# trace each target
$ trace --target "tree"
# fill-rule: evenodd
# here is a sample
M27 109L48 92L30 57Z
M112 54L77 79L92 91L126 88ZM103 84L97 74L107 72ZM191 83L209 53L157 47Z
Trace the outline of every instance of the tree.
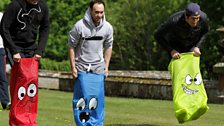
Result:
M171 14L180 10L183 10L187 3L191 2L192 0L106 0L106 19L113 25L114 31L114 43L110 69L129 70L166 70L169 62L168 55L155 41L153 36L154 32L159 25L168 18ZM58 61L68 60L67 53L67 49L68 33L76 22L83 17L88 6L89 0L48 0L47 2L50 14L51 26L49 38L47 43L46 52L44 57ZM212 68L215 63L219 61L224 54L224 50L218 44L219 37L216 29L224 25L224 18L222 14L224 11L224 1L220 0L193 0L194 1L200 4L202 10L206 12L209 18L210 30L207 40L202 50L201 63L202 72L206 78L212 78L213 75ZM10 0L0 0L0 10L3 10Z
M4 9L8 4L10 1L11 0L1 0L0 3L0 11L4 11Z
M82 18L84 13L88 6L88 1L78 0L80 1L68 0L49 0L51 1L47 1L49 9L50 15L51 27L49 37L47 44L46 50L46 54L45 56L51 59L53 59L57 61L67 60L67 51L68 33L72 28L75 23L80 19Z
M168 61L168 57L155 41L153 35L155 30L161 22L165 20L170 14L180 9L180 5L185 5L185 0L179 1L171 1L165 0L161 1L149 0L123 0L116 3L112 3L109 7L110 16L107 12L107 17L114 27L115 32L114 49L113 56L111 62L113 70L118 68L123 69L146 70L154 70L156 69L163 70L167 68Z

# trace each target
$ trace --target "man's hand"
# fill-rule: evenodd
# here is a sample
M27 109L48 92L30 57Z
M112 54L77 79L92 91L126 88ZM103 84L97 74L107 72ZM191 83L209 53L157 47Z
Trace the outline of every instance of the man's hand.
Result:
M13 59L15 62L19 62L21 58L20 54L18 53L13 55Z
M171 53L172 58L179 59L180 57L180 53L175 50L172 50Z
M193 51L193 55L197 57L201 55L200 49L197 47L195 47Z
M105 76L107 77L109 73L109 71L107 67L105 70Z
M35 60L39 61L41 58L41 56L37 54L34 55Z
M78 75L77 74L77 69L74 67L72 70L72 75L74 79L76 79Z

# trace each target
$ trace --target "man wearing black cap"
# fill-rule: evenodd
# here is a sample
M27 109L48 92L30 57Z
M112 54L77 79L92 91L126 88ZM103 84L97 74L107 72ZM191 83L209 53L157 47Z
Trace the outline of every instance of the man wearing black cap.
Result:
M189 52L193 52L195 57L196 56L200 56L201 55L200 48L206 37L206 33L207 33L209 29L207 15L203 12L200 10L200 6L195 3L191 3L186 6L185 11L181 11L176 13L169 17L167 21L166 21L161 25L159 27L155 33L155 38L158 43L164 48L168 51L172 58L176 58L176 59L180 58L180 53Z
M201 46L205 39L209 29L208 24L207 17L205 13L200 10L200 6L195 3L191 3L186 6L185 11L181 11L174 14L164 23L159 27L155 33L155 38L159 44L165 48L173 59L170 61L168 69L170 73L172 81L172 89L175 115L179 123L183 123L189 121L196 120L201 116L208 110L207 101L207 95L203 83L200 71L199 65L201 52L200 51Z

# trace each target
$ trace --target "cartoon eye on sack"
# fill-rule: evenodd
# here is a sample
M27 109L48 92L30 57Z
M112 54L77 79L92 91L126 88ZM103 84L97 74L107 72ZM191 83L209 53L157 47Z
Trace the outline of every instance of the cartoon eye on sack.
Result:
M196 85L200 85L202 82L202 78L200 74L197 74L194 80L194 82Z
M189 75L187 75L185 79L185 83L188 84L188 85L192 83L192 81L193 81L191 76Z
M18 91L18 96L19 100L23 100L23 98L24 98L26 94L26 90L25 87L20 87Z
M76 108L81 111L84 110L85 106L85 100L83 98L79 99L79 101L77 103Z
M95 110L97 107L97 99L96 98L92 98L89 103L89 110Z
M28 88L28 89L27 93L29 97L34 97L35 96L37 92L37 88L35 84L30 84Z

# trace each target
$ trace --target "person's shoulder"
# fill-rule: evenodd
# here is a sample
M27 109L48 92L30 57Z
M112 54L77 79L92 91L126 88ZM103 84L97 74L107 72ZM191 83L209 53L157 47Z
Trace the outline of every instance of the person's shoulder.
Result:
M109 29L113 29L113 27L110 22L106 21L105 22L104 26L105 24Z
M177 12L171 15L168 19L168 21L173 22L171 23L175 23L178 22L181 18L182 16L183 18L184 12L185 11L181 11Z
M40 4L39 2L40 7L47 9L48 7L45 1L41 0L40 0Z
M19 1L15 0L11 1L7 6L7 8L15 8L13 9L17 8L21 8L20 7Z
M10 2L6 7L4 11L4 13L8 13L13 14L14 12L14 14L18 12L21 8L21 6L19 2L20 1L14 0Z
M105 20L105 25L112 26L110 22L106 21Z
M75 26L79 27L77 26L82 26L84 23L84 21L85 20L82 19L78 20L75 24Z
M80 29L82 28L84 24L84 21L85 20L81 19L79 20L74 24L73 28Z
M206 13L202 11L200 12L200 16L203 21L207 21L208 19L206 18L208 18Z

